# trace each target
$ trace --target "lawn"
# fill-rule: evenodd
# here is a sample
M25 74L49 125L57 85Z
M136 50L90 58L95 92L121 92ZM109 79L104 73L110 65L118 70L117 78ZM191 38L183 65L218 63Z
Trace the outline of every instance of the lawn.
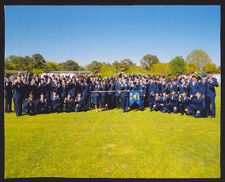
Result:
M12 178L35 177L70 177L74 178L79 177L129 178L171 178L216 178L220 177L220 89L218 89L216 98L217 108L217 117L212 119L208 118L197 119L187 116L182 116L179 114L170 114L158 112L150 112L148 108L144 112L138 111L132 111L125 113L117 109L98 113L92 111L77 113L59 113L43 115L15 117L15 113L9 114L5 114L5 178Z

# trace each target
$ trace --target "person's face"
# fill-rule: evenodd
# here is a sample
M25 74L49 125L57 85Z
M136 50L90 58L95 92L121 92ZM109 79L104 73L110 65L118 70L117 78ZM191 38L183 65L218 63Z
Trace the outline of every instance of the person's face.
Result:
M17 81L20 82L21 81L21 77L17 77Z
M209 78L213 77L212 76L212 74L208 73L207 76Z
M44 95L43 94L39 96L41 97L39 98L44 99Z
M78 97L81 97L81 94L78 94Z
M202 77L202 81L204 82L205 81L207 77Z
M200 93L198 91L196 94L197 99L198 98L200 97Z
M71 99L71 95L68 95L68 99Z
M190 79L194 82L197 80L195 79L197 78L193 77Z

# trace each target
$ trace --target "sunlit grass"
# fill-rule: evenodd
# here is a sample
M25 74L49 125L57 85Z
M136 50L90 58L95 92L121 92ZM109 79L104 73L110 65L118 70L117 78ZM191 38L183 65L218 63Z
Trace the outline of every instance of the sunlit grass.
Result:
M132 111L125 113L117 109L98 113L92 111L77 113L60 113L32 116L28 116L16 117L14 113L5 115L5 178L32 177L101 177L108 178L121 177L130 178L134 177L157 178L192 178L196 177L207 178L216 178L220 176L220 90L217 90L217 95L216 99L217 107L217 117L213 119L209 118L196 119L188 116L182 116L179 114L169 114L157 112L149 112L148 108L144 111Z

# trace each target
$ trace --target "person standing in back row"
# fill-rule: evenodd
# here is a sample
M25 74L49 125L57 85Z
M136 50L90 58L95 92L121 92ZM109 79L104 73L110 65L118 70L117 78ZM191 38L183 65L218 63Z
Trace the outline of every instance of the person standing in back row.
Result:
M213 118L215 118L216 114L215 102L216 92L215 87L218 87L219 86L218 83L217 79L215 77L214 78L212 73L213 72L209 71L207 73L207 78L208 88L207 92L208 94L208 98L209 102L207 110L208 110L208 114L209 112L211 116ZM211 110L210 108L211 106Z
M19 74L17 78L15 81L15 82L12 87L13 87L13 97L14 105L14 109L16 113L16 116L22 116L22 108L23 96L22 91L23 93L23 87L24 85L21 79L21 77Z

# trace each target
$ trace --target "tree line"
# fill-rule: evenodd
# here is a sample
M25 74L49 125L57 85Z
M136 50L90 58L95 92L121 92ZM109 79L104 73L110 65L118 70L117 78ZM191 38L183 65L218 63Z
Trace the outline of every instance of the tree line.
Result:
M111 64L100 61L95 60L83 67L73 60L68 60L64 62L59 63L51 61L46 61L42 55L37 53L31 56L27 56L23 57L21 56L11 55L5 59L5 73L9 75L11 70L27 70L33 74L40 74L45 72L54 71L80 71L87 70L92 72L95 74L103 76L109 76L114 75L118 73L124 72L128 74L134 74L132 73L140 74L144 73L154 75L166 75L170 74L174 75L179 74L185 74L195 72L202 72L211 71L215 73L220 73L220 66L218 67L213 63L211 59L205 51L198 49L191 52L185 59L181 56L177 56L173 58L173 59L166 63L160 62L156 55L150 54L144 55L140 62L140 66L137 66L133 61L129 59L117 60Z

